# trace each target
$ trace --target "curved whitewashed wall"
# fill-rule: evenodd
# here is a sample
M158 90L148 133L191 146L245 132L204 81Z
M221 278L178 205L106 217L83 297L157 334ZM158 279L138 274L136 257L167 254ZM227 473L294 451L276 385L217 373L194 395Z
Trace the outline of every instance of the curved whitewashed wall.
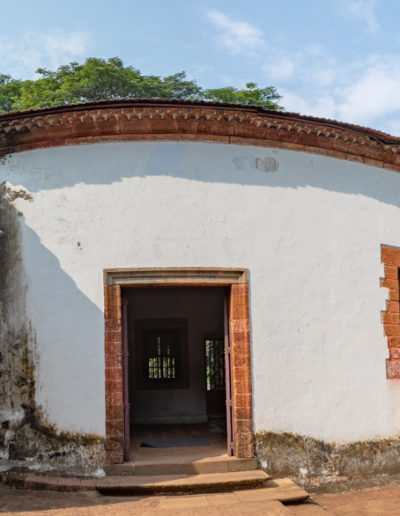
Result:
M36 333L38 362L36 399L59 430L105 435L104 368L103 269L118 267L156 267L179 266L246 267L250 272L250 305L255 431L292 432L330 441L343 442L396 436L400 430L400 382L386 379L385 362L388 352L380 315L385 306L386 292L378 283L382 275L380 244L400 245L400 174L334 158L284 150L207 143L127 142L51 148L13 154L0 167L1 180L14 190L27 190L34 199L16 198L12 203L21 214L23 262L27 280L27 312Z

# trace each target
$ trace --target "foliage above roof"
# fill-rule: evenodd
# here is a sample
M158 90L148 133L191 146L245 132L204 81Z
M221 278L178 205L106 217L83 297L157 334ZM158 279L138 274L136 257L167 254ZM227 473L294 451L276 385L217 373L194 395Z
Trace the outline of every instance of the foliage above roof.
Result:
M115 57L107 60L96 58L88 58L82 65L75 62L59 67L55 72L40 68L37 71L39 79L21 81L0 73L0 113L96 101L105 99L134 98L167 98L215 101L255 105L274 110L283 108L277 104L281 98L274 86L259 88L257 84L248 82L245 89L237 89L229 86L215 89L204 89L197 85L196 81L187 79L185 71L164 77L149 75L142 75L140 71L130 66L125 66L120 58Z

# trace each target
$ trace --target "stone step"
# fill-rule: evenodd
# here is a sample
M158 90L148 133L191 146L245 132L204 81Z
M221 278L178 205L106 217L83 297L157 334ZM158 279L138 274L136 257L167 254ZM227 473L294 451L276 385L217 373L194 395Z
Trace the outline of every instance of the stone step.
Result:
M0 473L0 483L20 488L60 491L80 491L97 490L105 494L118 495L143 494L147 495L156 494L187 493L185 494L204 492L223 492L234 493L236 498L241 502L247 503L263 501L267 502L275 500L284 503L291 503L302 502L308 499L309 494L289 479L272 479L262 471L257 470L252 472L233 472L221 474L196 475L188 476L145 476L93 478L74 478L49 476L26 473L6 472Z
M137 476L158 475L171 475L182 474L187 475L215 473L222 473L242 471L251 471L256 470L258 466L256 458L247 458L228 457L224 458L210 458L192 461L188 460L171 460L173 461L161 460L157 461L153 460L145 460L106 466L105 471L107 475L116 476L139 475Z
M260 470L255 470L251 471L189 475L147 476L140 476L136 475L119 477L113 476L98 480L95 488L103 494L110 495L145 495L177 493L210 492L222 492L232 490L260 487L270 478L266 473Z
M256 489L247 489L234 492L239 499L239 500L244 502L257 501L277 500L284 503L288 503L303 502L309 498L309 494L304 490L298 486L291 480L287 478L283 478L281 479L271 479L265 482L262 488Z

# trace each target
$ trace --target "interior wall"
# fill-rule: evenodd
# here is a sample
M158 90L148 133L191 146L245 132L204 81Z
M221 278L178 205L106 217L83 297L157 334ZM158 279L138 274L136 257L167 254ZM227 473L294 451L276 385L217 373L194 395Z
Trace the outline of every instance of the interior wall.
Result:
M128 338L130 365L129 369L130 385L131 422L138 424L199 423L207 421L205 369L204 336L208 334L223 335L223 303L224 289L220 288L196 287L162 288L134 288L128 289ZM137 388L134 376L135 344L135 323L141 319L165 319L169 318L187 318L188 371L188 388L180 389L169 388L151 389Z

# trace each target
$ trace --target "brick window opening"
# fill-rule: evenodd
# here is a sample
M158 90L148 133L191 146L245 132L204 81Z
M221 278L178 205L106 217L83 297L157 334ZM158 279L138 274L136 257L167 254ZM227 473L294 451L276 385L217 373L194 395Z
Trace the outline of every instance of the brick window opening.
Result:
M180 332L176 330L169 330L162 329L158 330L150 330L144 331L144 335L143 342L144 348L143 352L144 362L143 366L146 371L146 380L152 382L171 380L174 381L179 377L179 369L180 343Z
M384 265L385 276L381 281L381 286L386 287L389 291L389 298L386 303L386 310L383 314L383 322L389 350L389 358L386 362L387 379L400 379L400 248L390 246L382 245L381 250L382 262Z
M225 389L225 368L224 345L224 338L219 338L205 337L205 344L206 366L206 387L207 391L221 391Z

